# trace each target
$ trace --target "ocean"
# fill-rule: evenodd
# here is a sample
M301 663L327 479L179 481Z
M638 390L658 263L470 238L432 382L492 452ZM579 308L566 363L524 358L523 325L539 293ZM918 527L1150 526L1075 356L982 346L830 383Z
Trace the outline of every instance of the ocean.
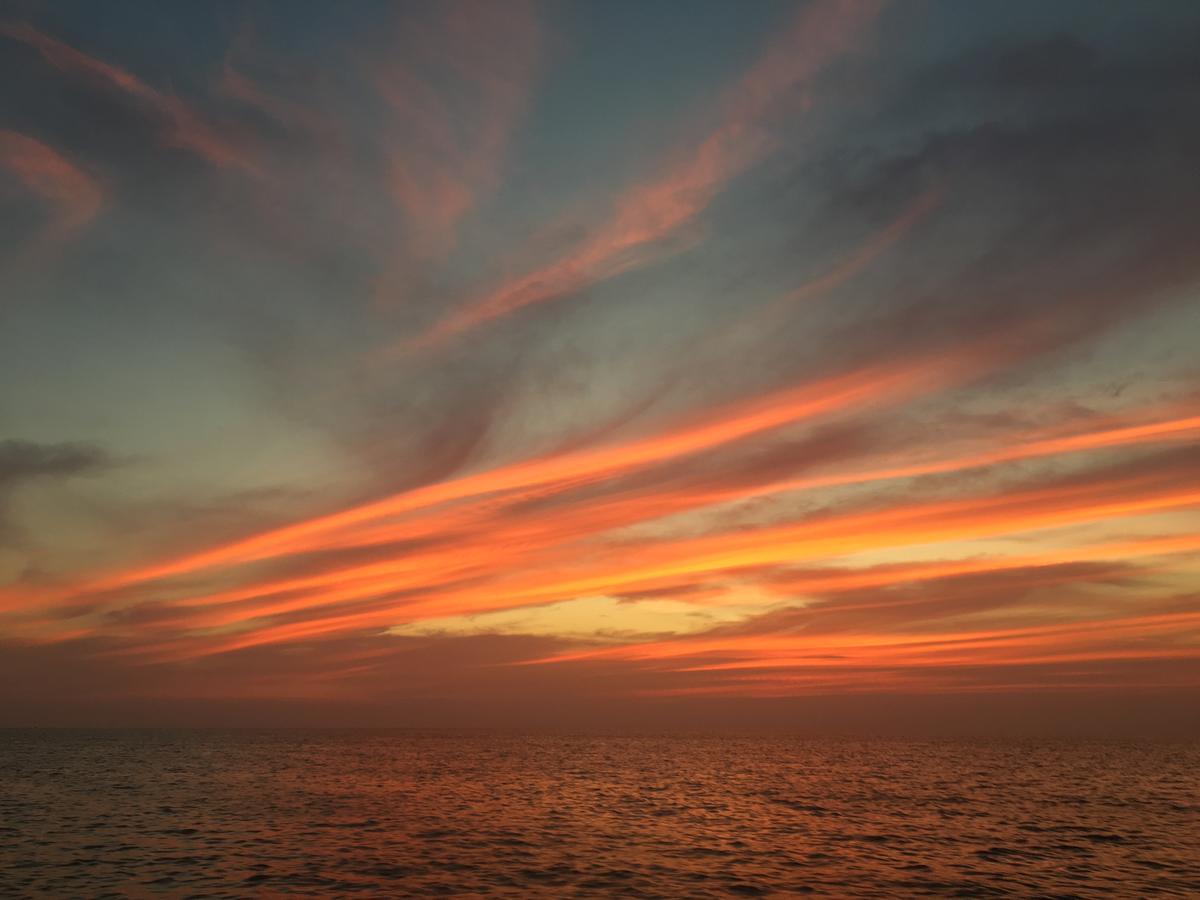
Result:
M728 897L733 896L1200 897L1200 743L829 740L751 736L580 736L408 731L136 731L0 730L0 896L135 896L226 897L290 895Z

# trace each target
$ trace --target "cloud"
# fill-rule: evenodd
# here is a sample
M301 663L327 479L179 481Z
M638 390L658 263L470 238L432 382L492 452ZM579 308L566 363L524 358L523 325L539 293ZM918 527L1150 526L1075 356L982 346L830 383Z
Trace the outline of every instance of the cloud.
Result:
M1195 478L1195 453L1184 449L1069 476L1043 476L986 493L946 499L899 500L814 513L795 521L755 528L741 527L694 536L593 543L582 553L579 540L665 511L656 497L561 509L536 518L486 515L475 524L453 510L426 523L433 528L466 527L454 541L363 564L188 596L170 601L181 613L168 632L252 625L251 630L225 639L195 637L149 647L151 653L200 655L282 641L306 641L348 630L382 628L392 624L558 602L587 595L626 595L668 589L724 577L756 579L755 573L799 562L846 558L867 552L921 547L947 541L976 540L1064 526L1113 521L1165 510L1196 508L1200 495L1179 486ZM1073 547L1040 557L915 564L906 572L886 569L807 580L797 574L790 587L819 593L879 584L881 579L948 577L1028 566L1066 565L1097 559L1180 554L1196 548L1186 535Z
M93 475L104 471L115 464L114 458L97 445L79 442L46 444L20 440L9 439L0 441L0 490L35 479L47 478L51 479Z
M828 336L833 345L876 357L902 344L905 351L989 332L1008 332L1022 358L1047 357L1110 331L1113 327L1176 297L1200 278L1194 247L1200 235L1200 192L1190 162L1200 150L1200 127L1194 100L1200 84L1200 68L1185 41L1142 47L1130 54L1094 48L1075 38L1056 37L1032 42L993 42L927 68L885 90L876 101L885 128L839 134L819 157L803 160L792 172L800 184L822 183L833 207L872 217L897 195L913 195L935 184L943 197L937 220L915 238L906 275L926 287L859 303L853 325ZM937 281L921 278L917 270L925 259L938 259Z
M826 66L853 48L881 5L869 0L821 0L804 6L789 25L770 43L756 63L721 98L718 124L693 146L679 149L658 176L629 187L614 200L612 215L568 252L547 265L495 287L444 318L403 347L410 350L433 347L484 324L530 306L556 300L659 258L664 253L663 243L673 239L705 209L717 193L766 154L773 143L763 120L782 99L805 87Z
M598 481L627 471L707 449L810 419L882 402L900 396L935 388L956 373L960 359L929 359L890 369L869 368L801 385L721 410L668 432L614 446L590 448L533 459L420 488L264 534L171 563L118 577L114 583L159 578L221 564L242 562L325 543L330 532L475 496L486 496L501 491L527 490L562 482Z
M117 461L98 445L80 442L47 444L13 439L0 440L0 549L19 546L24 543L24 538L8 509L10 496L15 490L38 481L53 481L98 475L115 465ZM13 604L22 605L31 599L17 592L10 598L7 591L0 589L0 609ZM29 564L18 582L36 573L36 566Z
M1149 372L1122 398L1090 394L1088 347L1103 337L1153 370L1152 314L1190 293L1200 277L1195 98L1200 66L1167 43L989 40L936 62L943 38L849 66L878 9L834 1L802 4L739 78L710 100L691 136L611 197L589 229L529 240L472 231L478 214L522 224L551 198L535 171L511 193L504 182L524 129L559 125L529 114L548 64L549 22L535 6L435 5L329 45L299 28L278 40L332 51L318 61L230 50L222 68L170 75L213 87L215 105L198 106L28 26L4 25L15 68L62 77L9 102L22 132L0 133L0 167L46 214L55 235L77 233L105 213L104 244L72 260L66 276L120 273L121 329L141 326L203 351L211 302L238 308L214 329L251 355L273 390L262 416L283 414L297 437L315 426L338 454L310 465L279 444L312 493L275 498L225 490L231 474L171 460L206 497L105 503L78 527L103 533L77 583L31 578L2 597L6 648L75 667L125 697L151 692L345 699L407 695L392 682L484 695L497 684L545 693L775 696L827 692L1086 689L1120 682L1183 684L1192 665L1195 601L1180 589L1195 551L1197 404L1146 404L1176 389ZM403 371L363 363L364 346L396 341L359 302L374 290L414 322L450 281L519 265L426 319L404 348L433 347L635 271L711 238L703 253L644 274L614 305L448 355L411 354ZM97 447L0 443L0 488L97 473L112 462ZM39 309L28 332L84 341L58 329L85 310L83 288ZM189 155L147 156L147 129L220 171L197 180ZM718 612L737 621L683 644L670 636L703 627ZM32 511L52 524L69 511L29 490ZM474 643L426 632L481 630ZM154 364L167 397L176 366ZM457 672L477 654L497 671ZM507 666L534 658L558 658L559 666ZM270 173L252 186L228 174ZM226 254L206 272L209 244ZM556 104L573 85L553 83Z
M406 219L406 251L418 261L442 260L453 247L460 221L496 188L512 133L526 113L541 67L545 36L536 5L523 1L503 6L472 0L457 0L431 7L427 16L406 22L399 49L391 48L388 61L370 65L374 82L391 116L384 123L387 145L387 189ZM399 272L389 273L378 287L380 301L395 303Z
M0 131L0 168L6 169L30 190L45 200L53 208L50 220L36 239L36 243L55 242L83 228L93 220L103 207L104 194L95 181L57 151L34 138L12 131Z
M876 591L811 608L777 612L741 624L666 640L563 653L537 662L611 670L634 664L648 675L674 673L683 679L666 692L732 693L745 696L794 695L825 692L950 690L981 691L1039 686L1043 689L1096 688L1114 684L1131 662L1150 667L1175 664L1180 675L1199 657L1193 638L1200 630L1200 607L1194 594L1158 596L1152 589L1139 591L1139 604L1099 608L1086 582L1104 581L1124 572L1117 566L1025 568L982 576L958 577L912 590ZM1014 615L1048 586L1061 603L1053 620L1031 625Z
M249 76L236 68L232 60L226 59L215 87L219 93L233 101L255 110L278 125L298 136L316 140L326 140L336 133L336 126L318 111L303 104L269 92Z
M245 152L203 120L194 110L177 97L163 93L151 87L135 75L117 66L91 56L39 31L25 22L0 23L0 35L24 44L38 51L48 63L63 72L77 77L94 86L129 98L161 121L165 143L192 153L217 167L238 169L250 174L258 174L258 168Z

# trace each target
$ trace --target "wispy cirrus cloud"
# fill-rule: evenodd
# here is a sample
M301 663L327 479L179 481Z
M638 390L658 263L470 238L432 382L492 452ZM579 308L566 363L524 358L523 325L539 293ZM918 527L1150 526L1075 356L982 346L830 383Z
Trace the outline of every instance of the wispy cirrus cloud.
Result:
M502 491L526 490L559 483L587 483L810 419L886 401L899 395L929 389L959 375L964 366L973 369L976 363L954 354L931 357L895 366L869 367L753 399L745 403L648 438L609 447L585 448L544 458L525 460L505 467L434 484L306 522L302 522L225 547L115 578L114 584L169 576L216 565L250 561L283 551L301 549L313 538L324 544L327 534L349 527L475 496L485 496Z
M1162 489L1142 491L1127 482L1105 496L1071 496L1069 491L1032 492L1016 497L1025 507L1019 511L1006 510L1007 501L985 497L973 503L919 505L785 529L768 529L755 534L719 535L668 544L607 548L590 567L572 564L579 548L564 553L524 555L529 569L518 574L495 572L515 563L519 547L496 530L489 544L462 543L454 560L449 553L424 555L405 566L378 567L389 571L359 573L360 581L344 577L322 591L254 603L247 609L232 608L217 617L200 609L160 633L162 641L154 641L154 629L142 629L128 653L169 661L283 642L324 640L329 636L384 628L398 622L474 614L604 593L655 589L767 566L853 555L869 550L914 547L950 539L965 540L1125 517L1153 511L1198 506L1200 496ZM1127 557L1170 555L1185 558L1196 550L1196 539L1187 536L1113 544L1044 556L1043 564L1076 562L1121 552ZM464 577L464 571L481 566L499 577L438 582L439 577ZM976 564L974 571L1001 570L1005 565ZM501 541L506 551L500 556L485 549ZM179 626L198 630L191 637L177 637ZM243 626L227 634L230 625ZM945 526L930 524L934 517Z
M115 92L131 99L159 119L162 124L165 145L187 151L218 167L235 169L257 175L258 167L245 151L219 132L180 98L157 90L131 72L87 54L22 22L0 23L0 35L24 44L38 51L48 63L65 73L79 78L101 89Z
M407 21L402 37L388 60L367 64L367 70L391 117L384 127L387 189L404 216L405 244L403 252L416 262L440 261L453 248L460 222L496 188L513 131L525 115L542 66L546 34L536 3L523 1L502 6L471 0L458 0L429 8L417 21ZM398 273L387 274L377 289L380 302L395 303Z
M225 60L215 89L222 95L235 102L255 110L292 132L310 137L320 138L332 132L332 127L325 117L309 107L285 97L272 94L246 74L238 69L231 60Z
M104 204L104 192L93 178L53 148L30 136L11 131L0 131L0 168L4 169L52 207L49 219L35 242L55 242L85 227L99 214Z
M1071 479L1060 479L994 494L843 511L770 527L732 530L682 539L603 540L607 532L677 512L806 486L802 478L748 482L740 472L724 487L718 469L698 484L680 483L669 466L658 482L634 483L628 496L617 488L549 507L529 506L519 478L507 490L483 480L481 494L450 492L445 503L412 504L402 520L359 518L348 532L313 532L314 544L280 543L272 551L283 556L347 542L377 543L385 554L380 561L331 568L283 579L253 577L241 587L183 595L163 607L164 615L142 629L142 635L251 626L251 633L227 639L195 637L165 644L159 652L207 653L364 628L558 602L595 594L624 595L684 591L704 581L753 570L955 540L977 540L1027 531L1114 520L1198 505L1200 496L1179 486L1195 471L1186 454ZM825 592L877 586L896 580L943 577L1057 563L1187 552L1196 545L1181 537L1080 547L1038 556L940 562L827 574L800 573L763 582L768 591ZM1031 441L1007 450L948 459L923 467L870 469L813 477L810 487L901 478L983 467L1026 459L1194 437L1200 421L1194 417ZM177 576L194 569L262 557L266 545L234 545L215 557L196 557L117 578L112 585ZM559 464L557 489L577 487L585 470ZM394 542L424 540L407 553Z
M1178 41L1150 28L1120 40L1077 22L1070 37L1022 37L1059 28L1067 12L999 34L966 22L935 39L922 16L868 2L816 0L784 20L707 5L681 30L668 12L460 3L322 13L261 7L261 40L229 39L228 20L195 13L196 40L167 52L181 13L148 14L115 42L91 39L92 18L67 10L0 28L10 91L0 105L0 177L55 241L103 222L85 241L59 241L63 265L18 285L47 302L22 304L0 330L0 406L13 434L95 434L153 464L60 488L58 480L101 470L82 448L0 443L0 494L36 552L1 555L5 674L65 669L60 685L167 696L389 698L434 687L481 698L502 682L528 698L564 694L779 697L818 693L1085 690L1187 684L1194 677L1198 411L1190 346L1197 267L1195 61ZM534 317L534 311L601 286L607 302ZM630 178L639 147L668 147ZM157 389L147 409L126 402L150 382ZM885 15L888 41L870 37Z
M611 217L555 261L488 290L401 347L409 350L433 347L477 327L530 306L555 300L659 258L664 251L663 243L675 237L699 215L726 184L761 159L773 146L764 118L776 103L802 89L832 62L856 46L882 4L873 0L823 0L805 5L786 28L772 40L760 58L719 100L719 123L693 146L678 149L658 175L628 188L614 199Z
M1200 607L1194 594L1166 594L1154 584L1161 571L1185 566L1198 541L1191 535L1089 547L1023 557L968 559L956 563L896 565L879 570L810 570L782 583L808 600L701 633L560 652L533 662L584 670L634 668L647 680L673 682L650 693L755 696L793 696L825 692L994 691L1014 688L1095 689L1110 685L1123 666L1165 670L1168 682L1193 686ZM1041 608L1049 597L1055 598L1055 615L1030 625L1029 609Z

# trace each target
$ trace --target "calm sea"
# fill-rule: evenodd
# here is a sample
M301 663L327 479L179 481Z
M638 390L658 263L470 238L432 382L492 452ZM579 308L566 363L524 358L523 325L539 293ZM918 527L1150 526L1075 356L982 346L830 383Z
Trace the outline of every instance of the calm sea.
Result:
M403 732L162 732L0 731L0 896L118 896L427 895L468 894L724 897L765 895L884 896L1200 896L1200 744L869 742L750 737L587 737Z

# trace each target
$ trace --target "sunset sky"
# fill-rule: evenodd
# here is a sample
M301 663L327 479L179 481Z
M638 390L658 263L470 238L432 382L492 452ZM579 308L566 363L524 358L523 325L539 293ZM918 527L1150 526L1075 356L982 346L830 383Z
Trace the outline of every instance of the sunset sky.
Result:
M881 724L900 718L975 726L1113 715L1130 728L1200 728L1200 3L811 0L807 2L94 3L8 0L0 11L0 724L246 723L535 724Z

